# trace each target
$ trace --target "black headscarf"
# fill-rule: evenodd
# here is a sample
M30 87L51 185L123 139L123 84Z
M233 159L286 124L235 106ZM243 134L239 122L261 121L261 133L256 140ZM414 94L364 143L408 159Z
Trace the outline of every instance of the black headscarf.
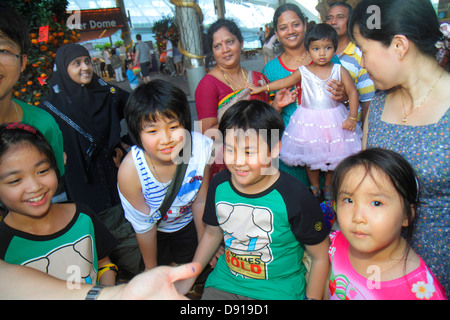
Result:
M67 71L68 66L72 60L82 56L90 56L88 50L79 44L68 44L58 49L56 53L55 64L54 70L50 82L50 93L46 100L53 104L57 109L71 119L91 135L96 141L105 143L111 148L120 141L120 127L113 124L119 123L118 119L112 119L111 106L116 105L117 95L116 93L117 89L109 85L94 73L91 82L86 85L82 85L75 82L71 79Z
M115 147L120 141L120 120L123 116L123 108L128 94L122 90L108 84L94 73L91 82L86 85L79 84L72 80L67 70L71 61L82 56L90 56L88 50L79 44L68 44L58 49L56 53L55 64L49 85L49 94L39 107L51 113L57 122L63 134L64 150L67 155L66 171L64 178L67 192L70 200L84 202L97 212L117 203L117 170L112 159L112 153ZM92 142L68 123L67 119L69 119L91 137Z

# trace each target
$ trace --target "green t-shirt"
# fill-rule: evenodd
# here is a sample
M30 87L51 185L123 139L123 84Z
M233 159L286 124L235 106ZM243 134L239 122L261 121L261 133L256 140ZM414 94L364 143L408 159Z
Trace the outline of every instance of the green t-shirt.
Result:
M59 279L81 283L95 284L97 281L98 261L108 256L117 245L117 240L109 231L92 210L85 206L77 204L74 218L61 230L49 235L35 235L11 228L4 221L0 221L0 258L9 264L24 265L49 274Z
M65 172L63 150L63 137L59 127L57 123L53 117L47 112L35 106L33 106L19 100L14 99L15 102L19 104L23 111L23 115L22 122L29 125L34 127L40 131L46 138L50 144L54 152L56 159L58 169L61 176L63 176Z
M306 269L302 262L304 251L304 244L309 245L318 244L329 235L323 219L323 215L318 202L307 188L298 180L282 171L278 180L266 190L258 194L243 194L232 186L230 171L226 170L216 175L211 182L208 193L203 220L207 225L220 226L224 234L225 252L219 259L214 271L209 276L205 286L256 299L303 299L305 292L305 275Z

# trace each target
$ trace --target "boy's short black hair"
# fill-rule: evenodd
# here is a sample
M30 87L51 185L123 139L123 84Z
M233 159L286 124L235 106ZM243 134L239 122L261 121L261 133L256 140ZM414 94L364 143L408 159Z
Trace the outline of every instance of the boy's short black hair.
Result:
M140 134L143 128L144 121L154 122L160 117L166 117L170 119L177 119L184 129L191 132L192 124L190 109L186 94L180 89L167 81L161 80L153 80L148 83L139 85L131 94L128 99L125 109L125 118L132 138L139 148L144 149L140 138Z
M312 42L315 41L323 39L327 39L331 40L334 46L335 51L337 50L338 44L338 35L335 29L331 26L325 23L320 23L313 26L306 32L305 39L305 46L308 51Z
M20 46L21 54L28 54L31 46L31 42L29 32L28 25L20 15L7 3L1 0L0 5L0 34L7 37Z
M227 129L241 129L245 131L252 129L256 130L257 133L261 133L263 129L268 135L264 135L267 139L270 152L273 146L280 141L283 130L284 132L285 126L282 118L280 115L275 109L265 102L258 100L242 100L237 102L226 111L222 117L219 124L219 129L224 139ZM278 139L274 141L273 133L278 135Z

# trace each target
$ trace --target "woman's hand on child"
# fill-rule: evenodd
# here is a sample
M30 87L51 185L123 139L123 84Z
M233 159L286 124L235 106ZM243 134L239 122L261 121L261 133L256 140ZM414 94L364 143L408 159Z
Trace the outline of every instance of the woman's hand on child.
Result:
M349 117L343 122L342 127L344 129L350 131L355 131L357 122L353 117L353 119Z
M296 101L296 100L298 96L298 89L295 85L294 88L284 88L280 90L278 90L276 94L274 100L273 105L280 113L282 108Z
M331 79L328 83L326 89L331 93L333 100L344 102L342 101L347 101L348 99L343 82L339 81L335 79Z

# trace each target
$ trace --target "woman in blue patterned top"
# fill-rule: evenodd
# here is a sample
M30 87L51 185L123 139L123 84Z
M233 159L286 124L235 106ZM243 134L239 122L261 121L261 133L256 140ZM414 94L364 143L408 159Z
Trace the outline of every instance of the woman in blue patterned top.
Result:
M355 9L349 23L349 29L353 38L362 51L362 66L366 68L378 91L371 103L364 130L363 145L394 150L402 155L416 170L421 186L420 204L417 213L417 225L412 247L427 264L446 290L447 297L450 292L449 271L449 213L450 191L448 161L450 154L449 142L450 134L449 129L450 74L439 65L435 56L436 50L435 43L443 38L434 9L429 0L413 0L409 1L395 0L364 0ZM380 10L378 15L368 8L374 4ZM368 21L376 26L368 25Z

